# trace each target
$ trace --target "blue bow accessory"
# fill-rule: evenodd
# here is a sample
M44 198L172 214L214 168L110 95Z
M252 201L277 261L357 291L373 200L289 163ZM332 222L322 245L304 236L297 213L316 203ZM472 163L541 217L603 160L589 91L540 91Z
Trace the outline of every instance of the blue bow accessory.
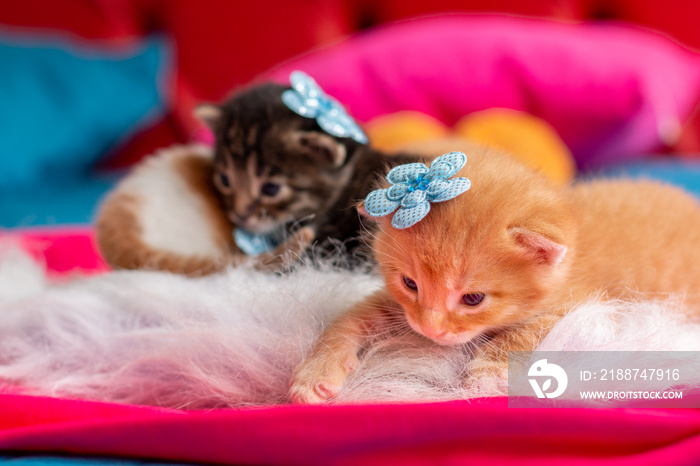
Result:
M468 178L461 178L448 179L459 171L466 163L467 159L465 154L461 152L450 152L433 160L430 168L421 163L413 163L396 166L387 174L386 178L392 186L389 188L372 191L365 200L364 207L368 215L375 217L383 217L393 212L398 208L392 219L392 227L399 229L404 229L414 225L428 214L431 202L443 202L451 199L467 191L472 184Z
M290 83L293 89L284 91L282 95L282 100L289 109L304 117L314 118L322 129L329 134L339 137L349 137L364 145L368 142L368 138L355 121L349 116L344 108L338 101L327 95L311 77L302 71L293 71L290 76Z

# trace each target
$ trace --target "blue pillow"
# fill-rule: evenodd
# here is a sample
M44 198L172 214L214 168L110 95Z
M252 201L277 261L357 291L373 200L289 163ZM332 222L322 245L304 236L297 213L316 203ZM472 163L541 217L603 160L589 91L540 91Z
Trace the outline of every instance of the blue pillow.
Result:
M0 455L0 465L3 466L175 466L175 464L149 461L146 459L124 458L94 457L87 456L53 455L37 454Z
M0 43L0 194L25 189L55 178L68 179L85 172L119 142L162 115L166 107L166 81L170 68L170 47L164 39L155 37L124 47L86 45L45 40L26 41L1 35Z
M700 197L700 159L675 159L668 157L652 157L629 163L611 167L601 172L602 175L612 177L623 177L653 179L658 180L682 187L696 196Z

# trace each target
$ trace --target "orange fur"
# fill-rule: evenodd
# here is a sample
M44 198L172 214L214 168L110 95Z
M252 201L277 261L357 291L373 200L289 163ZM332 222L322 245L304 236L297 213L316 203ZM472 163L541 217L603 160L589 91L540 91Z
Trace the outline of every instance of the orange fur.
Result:
M288 267L305 249L313 240L314 234L310 228L301 228L274 250L251 259L238 250L232 238L232 226L221 207L211 182L213 170L212 161L196 150L190 151L184 146L170 149L146 160L135 168L134 175L146 171L172 170L175 175L183 181L188 193L183 194L198 200L204 222L201 226L202 232L214 246L216 253L208 255L179 253L147 242L144 236L144 205L147 201L144 193L134 189L128 177L102 203L96 223L96 239L101 252L106 261L114 268L162 270L194 276L218 272L230 265L238 265L252 260L255 269L274 272Z
M190 275L200 275L212 273L221 270L228 262L225 253L232 242L228 240L231 236L227 220L219 215L218 202L212 190L203 180L208 180L211 175L211 164L201 157L178 156L173 158L173 167L185 181L189 188L201 195L205 206L205 214L210 221L212 233L222 252L221 257L188 256L157 248L146 243L143 238L143 230L140 219L142 214L141 207L144 201L139 195L132 193L122 185L109 195L102 205L96 223L96 238L101 252L107 262L114 267L129 269L146 269L163 270Z
M671 293L685 297L689 310L700 302L700 207L696 199L677 188L650 181L592 181L569 187L558 187L507 156L476 148L468 153L468 164L456 175L470 177L472 189L450 201L432 205L430 213L416 225L402 231L390 227L390 215L379 220L380 228L373 241L373 249L387 286L382 295L360 304L325 332L309 359L299 366L292 381L291 396L297 402L318 402L340 389L344 377L330 380L324 372L313 372L313 368L333 366L328 360L345 360L356 354L365 340L341 338L348 328L368 328L361 320L379 317L393 307L403 313L411 328L440 344L474 344L476 355L468 369L470 378L503 377L507 367L507 351L531 351L557 321L577 304L597 293L607 298L658 297ZM470 308L460 300L463 294L485 292L486 296L481 304ZM416 281L416 292L405 286L403 276ZM389 304L376 307L378 298Z

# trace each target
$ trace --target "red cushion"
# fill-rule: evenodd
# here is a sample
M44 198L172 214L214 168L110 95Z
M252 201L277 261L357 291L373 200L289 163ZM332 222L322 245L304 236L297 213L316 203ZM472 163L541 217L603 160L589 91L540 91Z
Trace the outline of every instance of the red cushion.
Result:
M0 2L0 24L8 25L30 33L37 34L49 31L63 33L69 36L101 40L106 39L119 40L140 35L144 32L143 27L145 23L140 6L144 2L137 0L62 0L58 3L54 0L25 0L20 2L8 1Z

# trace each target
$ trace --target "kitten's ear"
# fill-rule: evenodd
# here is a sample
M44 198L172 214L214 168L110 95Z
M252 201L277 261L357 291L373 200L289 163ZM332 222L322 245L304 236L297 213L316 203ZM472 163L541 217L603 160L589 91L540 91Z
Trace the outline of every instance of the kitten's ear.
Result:
M371 222L374 224L379 224L383 225L388 228L390 225L391 214L388 214L383 217L376 217L371 215L366 212L365 207L365 203L363 199L356 207L358 212L361 217L361 222Z
M290 143L293 147L325 162L329 162L336 167L340 166L345 162L347 154L347 150L344 144L340 143L330 136L325 134L314 131L296 131L292 134Z
M357 210L363 219L375 219L375 217L370 216L366 211L364 205L364 201L361 201L356 207Z
M541 264L549 265L554 267L560 264L563 260L567 251L567 247L552 240L538 233L522 228L511 228L509 232L516 242L524 251L527 257Z
M223 113L222 109L216 105L212 104L201 104L196 107L194 111L194 115L201 121L206 124L211 128L215 126L221 118Z

